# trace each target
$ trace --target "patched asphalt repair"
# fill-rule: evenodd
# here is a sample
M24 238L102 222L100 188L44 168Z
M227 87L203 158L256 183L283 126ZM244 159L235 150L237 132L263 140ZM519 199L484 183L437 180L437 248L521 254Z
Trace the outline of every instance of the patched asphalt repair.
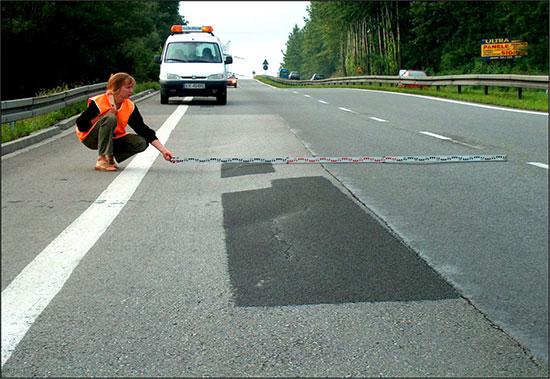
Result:
M325 177L316 176L273 180L270 188L222 194L223 215L229 273L235 306L249 307L396 301L415 301L459 298L457 291L385 227ZM222 177L258 174L271 172L270 165L246 165L232 166L224 165L222 169Z
M221 178L250 175L263 174L271 173L275 172L272 164L266 163L251 163L253 164L245 163L222 163L221 170Z

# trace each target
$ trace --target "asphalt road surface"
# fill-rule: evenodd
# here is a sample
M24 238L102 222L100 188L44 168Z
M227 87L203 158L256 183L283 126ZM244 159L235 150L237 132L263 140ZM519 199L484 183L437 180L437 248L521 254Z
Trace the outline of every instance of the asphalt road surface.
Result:
M237 89L230 88L227 106L216 106L213 98L172 98L169 105L160 105L158 94L137 103L142 115L178 157L239 157L433 155L507 154L507 162L399 165L395 164L318 164L168 163L152 148L121 165L118 173L94 172L95 152L84 147L71 132L2 157L2 376L519 376L542 377L548 376L548 246L547 241L548 115L504 110L373 91L334 89L275 89L252 80L241 80Z

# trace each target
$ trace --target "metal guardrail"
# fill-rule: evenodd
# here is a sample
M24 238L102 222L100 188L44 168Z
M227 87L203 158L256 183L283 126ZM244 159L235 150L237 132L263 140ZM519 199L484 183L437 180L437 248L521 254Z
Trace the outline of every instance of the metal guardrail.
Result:
M1 101L1 112L0 123L6 123L13 122L32 117L57 110L80 101L85 100L91 96L101 93L106 89L107 82L80 87L51 95L19 99Z
M317 84L337 85L346 84L370 84L374 83L400 85L449 86L457 86L460 94L462 85L471 86L485 86L484 93L487 94L489 86L518 88L518 98L522 98L522 88L543 89L549 90L549 76L515 75L456 75L413 78L405 78L398 76L391 76L375 75L373 76L363 76L341 77L319 80L291 80L268 76L271 80L286 84L312 85ZM86 99L92 95L101 93L105 88L107 83L98 83L77 88L51 95L3 101L1 103L0 123L4 123L17 121L57 110L69 105Z
M539 89L544 89L548 90L549 84L549 76L529 75L501 75L478 74L474 75L457 75L437 76L414 78L405 78L398 76L382 76L384 75L364 76L341 77L319 80L291 80L268 76L271 80L286 84L312 85L317 84L337 85L346 84L367 84L372 85L372 83L387 84L392 84L397 86L408 85L433 86L457 86L459 94L461 91L461 86L481 86L485 87L485 94L488 94L488 87L505 87L518 88L518 97L521 98L522 88Z
M74 126L76 121L80 114L77 114L59 122L50 127L36 131L28 135L8 142L2 143L1 150L1 156L5 155L27 147L39 142L43 141L60 133ZM130 99L135 102L140 101L158 93L158 90L149 89L131 96Z

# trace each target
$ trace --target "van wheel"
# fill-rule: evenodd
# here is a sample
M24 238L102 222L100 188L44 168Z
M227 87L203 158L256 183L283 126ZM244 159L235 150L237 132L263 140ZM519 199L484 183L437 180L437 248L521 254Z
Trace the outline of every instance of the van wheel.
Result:
M160 103L163 104L168 104L169 97L161 94L160 97Z
M226 105L227 101L227 91L226 91L221 94L221 95L216 97L217 103L217 104L222 105Z

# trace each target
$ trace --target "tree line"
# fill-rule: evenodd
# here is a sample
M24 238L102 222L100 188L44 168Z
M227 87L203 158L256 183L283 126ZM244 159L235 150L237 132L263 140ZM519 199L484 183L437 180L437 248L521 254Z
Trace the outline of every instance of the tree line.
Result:
M186 22L178 13L179 0L141 0L137 1L1 1L1 100L35 96L39 90L65 86L69 88L92 83L106 82L111 73L122 71L130 73L139 81L157 81L159 68L153 61L154 54L160 54L164 41L169 34L171 25Z
M430 74L478 73L509 73L548 74L548 1L331 1L311 1L303 29L295 27L288 37L283 65L290 70L300 71L304 77L317 72L326 76L375 75L396 75L400 68L422 68ZM153 56L159 54L172 24L185 23L185 18L178 13L179 0L92 1L0 1L1 12L1 100L35 96L41 90L64 86L69 88L106 81L111 73L126 70L140 81L158 81L158 65L153 62ZM480 42L482 38L498 38L511 37L529 42L528 56L512 60L485 62L480 59Z
M314 73L320 73L326 76L378 75L397 75L400 69L423 69L430 75L484 73L548 74L549 46L549 1L383 1L311 1L303 28L294 27L288 38L282 66L288 69L301 72L303 77L308 77ZM522 58L489 61L481 59L481 41L485 38L512 38L528 42L528 55Z

